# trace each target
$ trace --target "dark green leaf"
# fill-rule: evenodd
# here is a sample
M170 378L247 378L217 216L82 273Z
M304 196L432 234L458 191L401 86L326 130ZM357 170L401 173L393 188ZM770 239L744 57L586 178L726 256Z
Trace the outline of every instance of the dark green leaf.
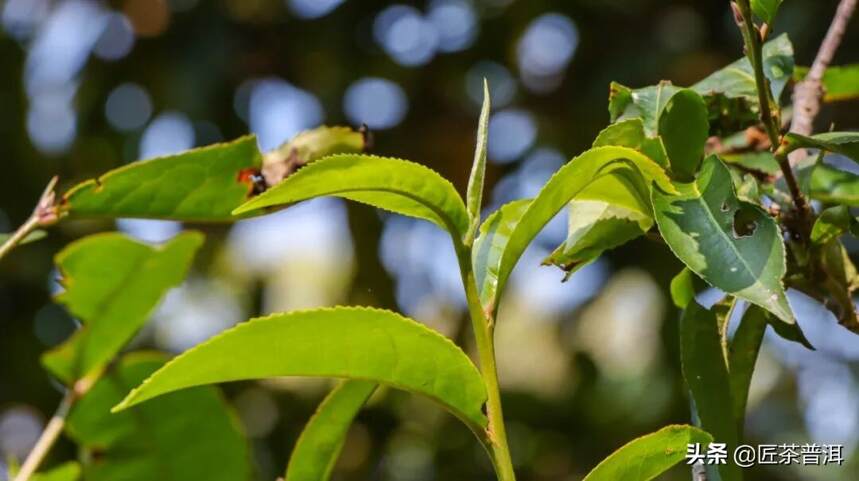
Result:
M757 306L751 305L744 314L730 344L729 353L729 359L730 381L734 415L737 427L738 439L742 439L745 421L745 414L749 390L759 351L768 322L766 318L770 315L763 309Z
M774 220L758 206L739 200L734 192L730 173L717 157L709 157L704 163L696 181L689 184L675 183L678 194L667 194L657 189L653 189L653 205L657 223L664 239L677 257L704 280L728 293L743 298L768 310L787 323L795 323L781 280L786 270L784 245L780 231Z
M650 481L685 459L688 444L700 444L704 449L713 439L709 434L697 428L683 425L672 425L655 432L636 439L623 446L604 460L587 475L583 481Z
M484 79L484 97L478 125L477 136L477 140L472 168L469 179L467 191L467 207L470 223L470 228L469 232L471 236L479 224L482 205L482 198L486 165L488 136L488 128L490 109L490 96L486 79Z
M754 14L756 16L763 21L769 24L772 24L782 0L751 0L751 7Z
M737 446L739 440L733 410L733 402L727 366L723 353L716 315L700 306L697 302L692 301L687 306L680 323L681 363L683 375L690 390L696 411L702 428L713 436L714 442L725 443L730 447ZM735 481L743 479L741 470L729 459L727 464L718 466L722 481Z
M440 403L479 433L486 427L486 418L481 409L487 397L483 381L477 369L462 351L448 339L416 322L392 312L371 308L339 307L277 314L243 323L218 335L175 358L132 391L115 409L122 410L157 396L192 386L247 379L258 379L281 376L335 377L369 380L426 395Z
M859 163L859 132L828 132L810 136L810 137L792 133L788 133L784 138L793 148L814 148L844 155Z
M213 387L201 387L168 396L118 414L111 414L110 410L128 390L164 364L164 355L153 353L133 353L127 355L108 371L72 409L66 427L67 434L83 448L84 478L88 481L184 481L195 480L218 481L246 481L251 478L250 455L249 447L243 437L235 415L230 410L217 389Z
M452 184L434 171L422 165L404 160L364 155L353 155L343 154L326 157L305 167L276 186L237 208L234 213L242 214L268 207L285 205L322 196L336 196L367 204L401 214L428 220L442 227L458 238L463 238L468 229L469 221L464 203Z
M194 255L203 242L202 233L187 232L177 236L162 246L153 246L138 242L118 233L97 234L72 243L57 255L56 261L65 290L57 296L56 301L65 304L72 314L83 322L83 326L66 342L43 355L42 362L57 377L68 384L98 371L106 365L141 328L158 302L169 289L177 285L184 279Z
M323 401L302 432L291 455L285 477L285 481L328 481L336 461L342 448L348 430L358 412L377 387L376 383L354 380L347 380L341 382Z
M658 119L658 132L663 141L673 173L680 179L689 179L693 178L699 167L703 158L705 144L708 137L709 127L707 107L699 94L689 89L683 89L676 92L670 99L660 113Z
M822 245L836 239L846 232L850 232L855 234L859 233L859 222L856 218L852 216L847 206L841 205L825 209L815 222L811 234L811 242Z
M819 163L812 168L809 185L810 195L813 199L819 200L825 202L843 204L854 207L859 205L859 176L850 172L840 170L825 164Z
M841 66L831 66L827 68L822 79L823 87L823 100L826 102L833 102L851 100L856 99L859 95L859 64ZM799 82L805 78L809 70L807 67L797 67L794 72L794 81Z

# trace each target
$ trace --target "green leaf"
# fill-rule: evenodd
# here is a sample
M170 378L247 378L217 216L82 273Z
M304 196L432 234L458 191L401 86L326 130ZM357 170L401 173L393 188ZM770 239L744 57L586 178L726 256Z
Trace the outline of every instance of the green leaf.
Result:
M365 134L345 127L322 127L299 133L291 140L263 157L258 150L255 136L246 136L233 141L190 150L179 154L136 162L113 170L97 178L80 183L64 195L60 205L75 217L125 217L156 218L195 221L233 221L232 211L255 193L256 186L252 175L263 175L268 186L273 185L306 163L331 154L359 152L365 148Z
M734 192L730 172L718 158L714 156L706 159L695 182L687 184L675 183L678 194L669 194L653 189L653 204L656 220L663 237L676 256L694 272L712 285L767 309L786 323L795 322L781 282L786 269L784 246L780 230L774 220L758 206L739 200Z
M859 97L859 64L853 64L842 66L831 66L826 69L822 80L823 86L823 98L824 102L832 102L852 100ZM796 67L793 77L795 82L801 81L808 75L809 67Z
M64 195L62 204L73 217L132 217L203 221L226 221L232 219L231 211L251 195L252 185L242 182L242 172L261 168L261 158L254 136L246 136L234 141L191 150L180 154L135 162L111 171L97 178L78 184Z
M615 82L610 85L609 111L612 123L637 118L641 118L645 134L650 137L655 137L659 129L659 120L663 110L670 100L682 88L674 86L669 82L664 81L656 85L634 90Z
M36 473L29 478L30 481L77 481L81 476L81 467L79 463L72 461L70 461L53 468L49 470Z
M285 477L285 481L326 481L330 479L331 473L341 450L348 430L358 412L376 388L377 384L371 382L354 380L347 380L341 382L323 401L302 432L291 455Z
M729 361L730 381L734 415L737 427L738 439L742 439L745 421L745 414L749 390L759 351L768 322L768 312L757 306L751 305L744 314L730 344L729 351Z
M477 136L477 142L475 150L473 164L469 179L467 190L467 209L471 227L468 234L473 235L473 232L479 224L482 205L482 198L486 165L488 137L488 128L490 109L490 96L487 82L484 78L484 97L478 125Z
M695 275L687 268L683 268L677 275L672 278L670 285L670 295L675 306L681 309L685 309L688 304L695 299L695 292L694 281Z
M510 233L497 267L495 292L502 292L515 265L529 244L549 221L570 201L575 198L596 179L615 171L633 166L643 178L645 186L655 183L670 191L675 191L673 186L662 168L651 159L636 151L625 147L597 147L589 150L569 162L556 172L522 214L520 219Z
M83 449L84 477L87 481L182 481L195 480L218 481L248 481L251 477L250 450L235 416L215 387L201 387L170 395L118 414L111 414L110 409L128 390L164 364L164 356L156 353L132 353L124 357L105 374L71 410L66 427L67 434Z
M748 59L743 57L695 84L691 88L704 97L709 107L711 122L725 130L732 132L756 122L759 105L754 72ZM770 83L773 98L778 100L792 75L794 66L793 47L787 35L783 34L763 44L764 73Z
M658 137L649 137L645 135L643 122L641 118L630 118L610 125L600 132L592 145L593 147L608 146L617 146L628 147L638 151L650 158L663 167L668 167L669 164L662 140Z
M18 244L21 245L37 241L45 238L47 234L45 230L38 229L31 232L22 239ZM0 235L0 244L5 243L14 233L4 233Z
M750 170L762 173L766 175L773 175L780 171L780 167L772 152L756 151L754 152L741 152L721 154L720 157L726 164L739 166L746 170Z
M82 320L83 326L64 343L43 355L42 360L47 369L68 385L101 369L126 345L142 326L165 293L184 279L195 253L204 241L203 234L188 231L175 237L164 245L154 246L138 242L118 233L96 234L72 243L57 255L56 263L62 276L61 283L66 289L56 297L57 302L64 304L74 316Z
M751 7L754 14L757 17L768 24L772 25L777 12L783 0L751 0Z
M392 312L371 308L339 307L277 314L243 323L218 335L175 358L130 393L115 409L120 411L162 394L193 386L247 379L258 379L279 376L336 377L374 381L428 396L443 405L478 432L486 427L486 419L481 409L487 395L479 371L458 347L441 335L412 320Z
M697 302L692 301L687 306L680 323L681 361L682 372L690 391L701 427L713 436L715 442L725 443L730 447L737 446L739 440L733 410L734 406L726 361L723 353L716 315L700 306ZM718 466L722 481L735 481L743 479L741 471L729 458L728 464Z
M850 232L855 235L859 235L859 221L851 215L848 206L840 205L824 209L815 222L811 234L811 241L816 244L821 245L827 244L831 241L836 239L846 232Z
M495 312L497 305L498 292L497 292L499 268L502 256L506 248L511 234L530 204L531 199L521 199L504 205L490 215L480 227L478 236L474 243L472 251L472 264L479 295L482 304L488 312Z
M267 207L279 206L322 196L336 196L367 204L404 215L428 220L440 226L458 238L463 238L469 227L468 215L462 200L451 183L434 171L422 165L404 160L364 155L344 155L331 156L312 163L269 190L237 208L233 213L242 214Z
M649 198L649 189L642 181L641 176L633 166L624 166L608 174L597 178L569 203L568 236L564 243L555 250L543 263L558 266L567 272L567 276L596 259L605 251L619 246L646 233L654 223Z
M693 178L699 167L703 158L705 144L709 135L709 127L707 106L701 96L693 90L683 89L676 92L670 99L660 113L658 119L658 132L663 141L670 163L672 171L678 178L687 180Z
M824 202L842 204L854 207L859 205L859 176L850 172L844 171L822 163L818 163L812 169L809 185L810 197Z
M785 135L785 141L789 144L791 148L814 148L844 155L859 163L859 132L827 132L808 137L793 133L789 133Z
M685 459L688 444L700 444L702 448L707 446L713 439L709 434L695 427L682 425L672 425L655 432L636 439L623 446L604 460L587 475L583 481L650 481Z

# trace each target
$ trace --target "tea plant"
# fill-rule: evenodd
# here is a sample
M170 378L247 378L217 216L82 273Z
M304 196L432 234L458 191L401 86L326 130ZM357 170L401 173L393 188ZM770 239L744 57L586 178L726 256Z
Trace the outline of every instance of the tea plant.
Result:
M542 228L566 206L570 211L568 239L545 260L571 274L610 249L643 235L662 241L686 267L670 284L672 299L683 312L679 327L682 369L698 427L673 425L630 442L594 468L585 480L650 480L683 460L688 443L737 445L742 441L747 396L763 334L768 326L784 337L811 347L797 323L786 294L788 286L822 302L846 329L859 333L859 321L852 299L859 277L839 238L859 231L849 208L859 204L859 177L823 162L828 151L859 161L859 134L850 132L812 133L810 129L820 103L859 96L858 66L827 68L856 2L844 0L811 69L796 68L788 36L769 37L781 0L738 0L731 5L745 44L745 57L686 89L667 82L636 89L612 83L609 101L610 125L597 136L592 147L560 168L533 199L514 200L481 220L490 104L487 86L477 132L477 143L465 198L438 173L410 161L365 154L367 133L339 127L306 131L272 152L260 155L253 137L129 165L73 187L56 201L51 183L32 216L2 247L1 256L42 228L62 220L87 217L140 217L195 221L224 221L264 214L315 197L334 196L431 222L451 235L476 343L477 365L453 342L415 321L393 312L369 307L333 307L275 314L241 323L165 363L158 354L119 354L166 291L181 281L203 236L189 231L156 248L113 234L98 234L71 244L57 258L65 290L57 298L84 324L66 343L44 355L44 367L67 387L58 412L15 479L90 479L153 479L167 471L177 479L248 479L247 447L212 383L282 376L333 377L341 380L324 400L296 443L284 476L287 481L328 480L353 418L380 384L432 398L468 426L485 449L500 481L514 481L496 368L495 324L508 278L525 250ZM49 472L33 474L62 430L92 455ZM728 464L696 468L700 479L742 480L743 472L729 460ZM723 299L707 309L694 300L699 279L726 293ZM746 303L738 329L729 340L728 319ZM795 82L793 109L783 109L780 103L790 83ZM817 149L818 156L806 157L804 149ZM116 455L132 449L133 459Z

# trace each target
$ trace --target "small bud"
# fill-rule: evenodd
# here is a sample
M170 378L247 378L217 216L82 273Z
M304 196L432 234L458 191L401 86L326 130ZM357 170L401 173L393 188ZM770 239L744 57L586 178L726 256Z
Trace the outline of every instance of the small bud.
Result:
M734 17L735 22L738 26L742 26L744 23L744 19L741 11L739 7L735 1L730 3Z

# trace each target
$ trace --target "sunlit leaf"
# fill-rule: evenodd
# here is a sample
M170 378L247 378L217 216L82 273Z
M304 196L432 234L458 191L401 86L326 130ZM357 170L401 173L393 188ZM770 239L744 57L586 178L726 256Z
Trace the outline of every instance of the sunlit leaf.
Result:
M302 432L291 454L285 477L285 481L326 481L330 479L331 473L341 450L350 426L355 416L376 388L377 384L371 382L355 380L346 380L337 385L323 401Z
M669 101L682 88L674 86L669 82L663 81L657 85L636 89L631 89L615 82L612 83L610 88L609 109L612 123L630 119L641 118L645 134L650 137L654 137L658 133L660 115Z
M781 280L786 270L784 246L780 230L774 220L758 206L739 200L734 192L730 172L717 157L708 157L694 183L675 183L678 194L668 194L658 189L653 189L653 204L656 220L663 237L676 256L694 272L714 286L765 308L787 323L795 323Z
M162 394L193 386L247 379L258 379L281 376L339 377L374 381L428 396L443 405L474 429L482 430L487 424L481 407L486 399L486 391L478 370L458 347L441 335L412 320L389 311L357 307L339 307L277 314L243 323L218 335L175 358L130 393L116 409L122 410Z
M810 196L814 199L825 202L842 204L854 207L859 205L859 176L850 172L844 171L825 164L819 163L812 168L809 185Z
M658 137L648 137L644 131L644 126L641 118L632 118L620 121L610 125L601 131L593 143L593 147L610 146L617 146L628 147L638 151L650 158L663 167L668 167L668 160L662 140Z
M546 259L544 263L556 265L570 274L599 257L605 251L621 245L646 233L654 223L650 203L648 186L643 183L641 176L632 165L617 169L611 173L597 178L570 202L569 207L568 234L565 242Z
M117 414L111 414L110 410L126 393L163 364L165 356L154 353L133 353L124 357L109 370L72 409L66 427L67 434L83 449L84 477L87 481L181 481L196 480L219 481L247 481L251 479L250 451L237 420L215 386L200 387L167 396Z
M696 413L702 428L713 436L714 442L725 443L730 447L737 446L739 441L733 409L733 401L728 371L722 348L720 335L715 314L703 308L697 302L693 301L688 304L681 320L680 336L681 364L683 375L690 390ZM742 479L741 470L729 459L727 464L717 466L722 481L737 481Z
M855 235L859 234L859 221L851 215L848 206L840 205L824 209L815 222L811 234L811 241L816 244L822 245L836 239L846 232L851 232Z
M737 427L738 439L742 438L748 394L759 351L768 322L767 318L769 314L763 309L757 306L750 305L744 314L730 344L729 353L729 375L734 415Z
M822 80L823 88L823 100L826 102L833 102L851 100L859 97L859 64L852 64L843 66L831 66L826 69ZM798 82L804 79L810 70L806 67L797 67L794 72L794 81Z
M370 134L364 129L357 131L348 127L336 126L332 127L321 126L316 128L301 132L275 149L263 155L261 173L268 187L275 185L305 165L323 157L338 153L356 153L364 151L368 146Z
M670 285L670 293L672 300L676 307L683 309L695 298L695 293L694 280L695 276L688 268L684 268L677 275L672 278Z
M673 174L679 179L689 180L694 177L703 158L705 144L708 137L709 127L707 107L699 94L690 89L683 89L676 92L665 105L658 117L658 132L663 141Z
M613 453L592 470L582 481L648 481L653 479L684 460L686 456L687 448L690 444L699 444L704 451L713 439L709 434L695 427L682 425L672 425L655 432L633 440Z
M103 368L141 328L159 301L169 289L179 284L185 277L195 253L202 244L204 236L195 232L186 232L159 246L144 244L118 233L97 234L72 243L57 255L56 262L62 277L60 281L65 289L55 300L65 305L74 316L82 321L83 325L68 341L43 355L42 362L58 378L69 384Z
M859 163L859 132L827 132L808 136L804 136L797 134L789 133L785 136L785 140L795 148L814 148L844 155Z
M490 108L490 98L487 81L484 78L484 97L479 120L477 134L477 140L472 168L469 179L467 191L467 207L470 223L470 228L469 232L473 235L473 230L477 228L480 220L480 213L482 206L482 197L483 193L487 154L488 134L488 128Z
M469 226L468 216L463 201L451 183L432 170L422 165L404 160L365 155L343 155L328 156L305 167L276 186L234 210L237 215L268 207L285 205L322 196L336 196L367 204L404 215L429 220L462 239Z
M509 240L511 234L530 204L531 199L522 199L504 205L490 215L480 227L479 234L474 243L472 251L472 263L479 295L483 306L489 312L494 312L497 307L497 291L499 268L502 256Z
M751 0L750 4L754 15L763 21L771 25L773 22L782 0Z
M627 169L632 165L644 179L644 185L655 183L670 191L675 190L663 169L652 160L637 151L624 147L597 147L589 150L569 162L556 172L522 214L520 220L510 232L497 269L495 291L501 293L515 265L529 244L549 221L570 201L582 192L597 178L620 169Z
M29 479L29 481L77 481L81 476L81 465L75 461L70 461L53 468L33 474Z

